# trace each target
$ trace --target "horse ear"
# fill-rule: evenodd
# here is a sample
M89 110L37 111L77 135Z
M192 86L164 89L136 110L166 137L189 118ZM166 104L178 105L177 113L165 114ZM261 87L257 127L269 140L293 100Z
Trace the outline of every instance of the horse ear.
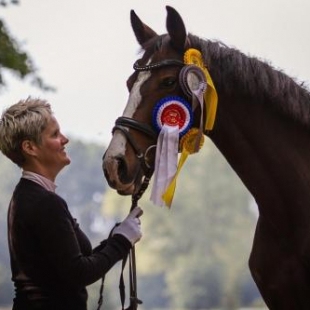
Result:
M174 48L178 51L182 51L183 52L186 46L187 38L186 28L182 19L178 12L173 8L169 6L166 6L167 12L167 18L166 25L168 33L170 36L171 43Z
M149 27L143 23L133 10L132 9L130 13L131 25L132 27L135 35L138 42L141 46L150 39L157 35L158 34Z

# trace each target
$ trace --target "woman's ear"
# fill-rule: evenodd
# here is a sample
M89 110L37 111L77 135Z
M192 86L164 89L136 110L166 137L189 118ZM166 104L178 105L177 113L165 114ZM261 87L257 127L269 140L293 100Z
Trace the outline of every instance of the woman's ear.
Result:
M36 146L34 142L30 140L24 140L21 145L22 151L23 151L25 155L29 155L32 156L36 155Z

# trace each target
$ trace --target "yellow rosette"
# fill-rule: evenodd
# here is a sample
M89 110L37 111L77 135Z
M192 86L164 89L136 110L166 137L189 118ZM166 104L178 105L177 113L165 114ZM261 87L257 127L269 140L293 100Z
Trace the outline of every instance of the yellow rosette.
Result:
M195 65L199 67L204 72L206 79L208 85L207 90L204 95L204 98L206 110L206 114L207 116L205 124L205 130L212 130L213 128L216 116L218 98L216 90L214 84L210 75L207 69L204 64L201 53L196 49L190 48L185 52L184 56L184 60L185 64Z

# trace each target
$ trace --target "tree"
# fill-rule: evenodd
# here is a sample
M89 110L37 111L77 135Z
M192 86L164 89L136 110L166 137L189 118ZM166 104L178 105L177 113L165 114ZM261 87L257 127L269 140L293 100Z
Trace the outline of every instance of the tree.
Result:
M31 58L27 52L23 51L18 42L13 37L9 32L6 25L4 21L0 19L0 88L5 86L6 84L3 78L3 72L6 70L10 71L14 75L21 79L28 77L31 79L31 84L39 88L44 91L54 91L54 88L46 84L43 80L37 73L37 71ZM2 0L0 3L1 6L8 6L8 1ZM10 1L13 4L18 4L19 2L15 0Z
M17 5L15 4L19 4L19 1L17 0L5 1L7 0L1 0L0 3L1 6L6 7L9 3Z

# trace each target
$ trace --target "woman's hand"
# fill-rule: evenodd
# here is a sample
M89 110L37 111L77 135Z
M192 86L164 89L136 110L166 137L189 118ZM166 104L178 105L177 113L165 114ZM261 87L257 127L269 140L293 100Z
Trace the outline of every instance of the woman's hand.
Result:
M121 234L122 235L130 241L132 245L133 245L140 240L142 236L141 227L141 222L139 217L144 213L140 207L135 207L131 212L124 220L124 221L114 228L112 232L112 236L117 234Z

